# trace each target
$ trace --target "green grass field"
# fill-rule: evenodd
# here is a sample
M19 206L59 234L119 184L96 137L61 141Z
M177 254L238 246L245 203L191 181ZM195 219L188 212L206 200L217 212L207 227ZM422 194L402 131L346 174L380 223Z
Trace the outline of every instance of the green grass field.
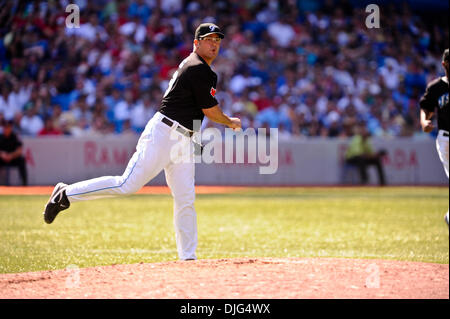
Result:
M442 263L449 263L449 232L443 217L448 208L449 188L396 187L370 188L251 188L241 193L214 195L197 195L196 206L198 217L199 244L197 252L198 259L249 257L333 257L390 259ZM42 210L49 196L4 196L0 197L0 273L10 273L45 270L63 269L71 265L82 267L128 263L171 261L177 259L172 218L172 198L168 195L136 195L125 197L74 203L69 210L62 212L52 225L45 224L42 217Z

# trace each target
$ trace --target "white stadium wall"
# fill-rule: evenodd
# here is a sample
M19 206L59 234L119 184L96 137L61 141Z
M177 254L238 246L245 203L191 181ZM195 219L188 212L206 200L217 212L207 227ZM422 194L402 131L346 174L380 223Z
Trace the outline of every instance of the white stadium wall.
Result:
M276 185L334 185L355 181L357 173L351 170L344 175L342 160L348 141L315 138L304 140L280 141L278 153L278 168L275 174L260 174L260 168L268 165L260 163L216 164L196 163L196 185L257 185L261 186ZM28 168L30 185L52 185L60 181L69 183L105 175L121 175L134 151L138 137L132 136L110 136L112 137L81 138L59 137L27 138L23 139ZM384 164L388 185L448 185L448 180L438 156L433 139L417 140L405 138L373 141L376 149L384 148L389 152ZM161 173L147 185L165 185L164 173ZM372 167L369 171L370 184L377 184L376 170ZM18 171L13 169L10 180L11 184L19 185Z

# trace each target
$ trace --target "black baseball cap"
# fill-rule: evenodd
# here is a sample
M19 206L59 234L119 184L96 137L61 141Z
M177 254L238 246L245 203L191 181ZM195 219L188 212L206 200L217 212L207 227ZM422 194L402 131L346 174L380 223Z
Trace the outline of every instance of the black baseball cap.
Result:
M442 61L449 61L449 49L447 48L444 52L442 57Z
M224 38L224 34L223 34L218 26L212 23L203 23L198 26L195 32L195 39L199 39L214 33L220 35L218 36L222 39Z

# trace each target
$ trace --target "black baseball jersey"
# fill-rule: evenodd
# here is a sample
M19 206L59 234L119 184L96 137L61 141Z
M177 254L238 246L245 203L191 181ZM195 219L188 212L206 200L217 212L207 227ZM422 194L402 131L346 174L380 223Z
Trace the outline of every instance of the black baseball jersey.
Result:
M420 100L419 104L422 109L427 110L434 113L437 107L437 115L438 129L443 130L449 131L449 83L445 82L442 78L437 78L429 83L424 94Z
M217 76L210 67L197 53L193 52L185 59L180 64L177 70L174 74L165 93L160 106L159 112L176 121L188 129L193 130L193 121L198 120L202 121L204 117L202 109L210 108L218 104L218 102L215 97L217 80Z

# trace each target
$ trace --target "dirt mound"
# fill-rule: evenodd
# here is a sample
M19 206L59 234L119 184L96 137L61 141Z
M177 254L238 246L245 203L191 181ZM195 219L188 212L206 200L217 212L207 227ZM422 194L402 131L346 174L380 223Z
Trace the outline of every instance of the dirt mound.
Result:
M269 299L356 298L449 299L449 264L439 264L377 260L319 258L242 258L213 260L179 261L148 264L117 265L79 269L75 267L62 270L0 275L0 298L31 298L35 299L48 298L125 298L190 299Z

